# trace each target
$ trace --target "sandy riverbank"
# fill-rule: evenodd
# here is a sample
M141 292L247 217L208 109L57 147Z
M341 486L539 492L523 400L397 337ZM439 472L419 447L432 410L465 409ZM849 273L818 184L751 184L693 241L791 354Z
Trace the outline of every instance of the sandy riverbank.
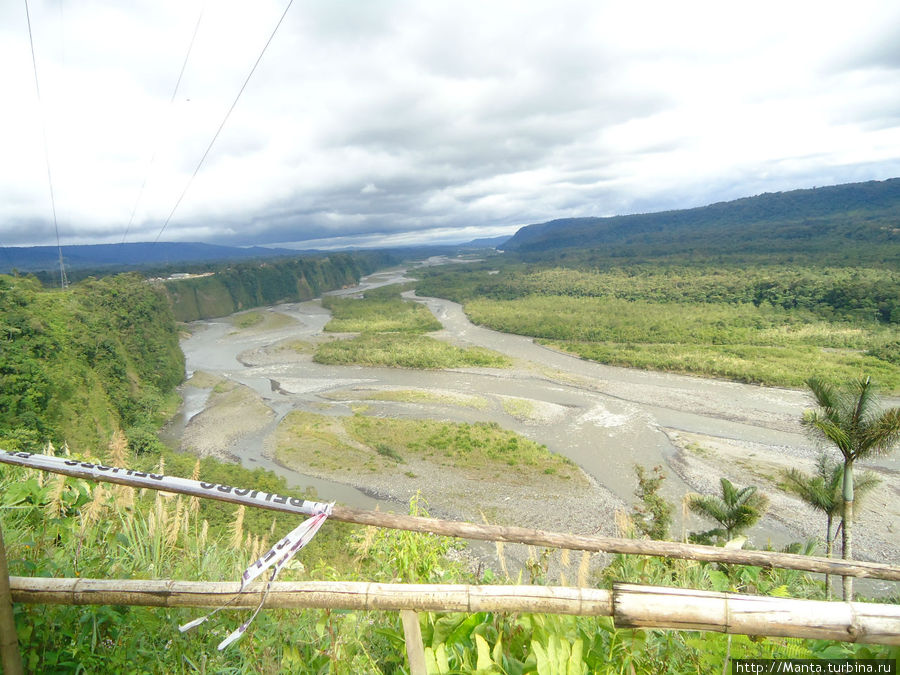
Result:
M679 451L670 466L699 493L719 493L719 478L724 477L738 485L755 485L769 497L770 503L766 518L777 521L796 534L798 542L813 539L825 541L825 516L778 487L784 471L795 468L814 475L817 452L795 448L770 446L669 430L670 437ZM854 554L861 559L900 565L900 497L893 472L870 466L881 480L881 484L865 497L857 514L854 533ZM840 540L835 543L835 555L840 556ZM695 516L696 530L703 526ZM837 460L837 454L834 450L829 456ZM856 471L865 470L865 465L859 465Z

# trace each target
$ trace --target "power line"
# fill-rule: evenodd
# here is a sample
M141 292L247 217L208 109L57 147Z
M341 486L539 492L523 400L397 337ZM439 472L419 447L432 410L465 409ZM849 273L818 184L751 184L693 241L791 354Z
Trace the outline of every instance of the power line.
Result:
M132 225L139 205L142 199L151 168L154 163L157 153L159 136L157 133L152 155L146 167L143 181L139 193L132 210L130 218L121 242L124 244ZM205 9L205 2L204 2L197 20L185 57L169 102L170 111L175 99L193 47L200 25Z
M44 146L44 150L53 220L59 257L60 277L60 284L63 289L68 288L68 281L66 275L60 242L59 231L53 185L45 120L41 111L41 124ZM40 110L43 111L36 60L28 0L24 0L29 38L37 97Z
M182 192L162 226L153 243L158 242L199 171L239 100L246 87L283 21L294 0L290 0L259 55L230 107L227 112Z

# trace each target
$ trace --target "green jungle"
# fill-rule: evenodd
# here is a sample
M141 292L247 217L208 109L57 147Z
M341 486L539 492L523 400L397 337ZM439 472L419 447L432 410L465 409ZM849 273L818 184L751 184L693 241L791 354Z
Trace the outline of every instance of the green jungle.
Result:
M500 331L533 336L544 344L602 363L723 378L744 382L801 388L810 376L840 383L867 373L888 392L900 392L900 275L896 270L878 267L823 267L780 264L717 264L705 259L688 265L685 261L602 265L580 263L573 254L566 267L554 263L526 262L497 257L477 264L427 269L417 287L418 295L446 297L461 303L472 322Z
M900 393L900 275L889 265L855 260L843 266L811 259L736 260L697 256L612 258L601 251L550 251L543 257L492 256L480 262L418 271L417 294L456 299L476 324L536 337L549 346L600 362L798 388L812 375L838 384L868 373L889 393ZM313 261L233 265L201 278L157 285L135 274L83 280L65 291L46 289L33 277L0 276L0 449L43 452L291 495L283 480L268 472L173 452L157 439L157 430L178 406L175 388L185 376L177 323L287 300L302 300L355 282L381 261L347 255ZM397 612L267 610L259 613L242 640L220 653L216 644L250 614L249 610L221 612L199 629L182 634L177 626L202 614L199 610L129 607L16 604L13 609L25 669L37 673L327 673L407 673L403 631ZM230 581L293 526L288 518L215 502L166 496L5 466L0 467L0 515L11 575L26 576ZM711 673L737 658L900 658L900 649L816 640L616 628L610 619L539 615L420 613L429 673ZM516 579L485 569L475 572L458 562L459 541L429 535L328 523L279 579L398 581L417 583L572 583L609 587L614 580L824 600L823 581L800 572L619 555L602 572L587 575L587 564L556 551L538 550ZM321 362L440 368L474 365L501 368L509 365L501 355L452 348L425 334L440 327L418 305L402 300L396 287L369 293L364 300L327 298L334 319L328 330L359 335L324 343L314 355ZM622 521L626 535L670 539L671 507L656 494L664 476L637 467L635 511ZM420 451L415 438L406 439L399 454L390 440L409 431L361 417L351 422L401 468L403 453ZM481 429L429 429L452 454L456 437L478 447ZM427 514L425 500L413 499L410 513ZM540 448L530 448L536 465L543 467ZM796 544L791 550L812 553L815 545ZM504 437L504 453L520 441ZM725 541L712 530L706 540Z

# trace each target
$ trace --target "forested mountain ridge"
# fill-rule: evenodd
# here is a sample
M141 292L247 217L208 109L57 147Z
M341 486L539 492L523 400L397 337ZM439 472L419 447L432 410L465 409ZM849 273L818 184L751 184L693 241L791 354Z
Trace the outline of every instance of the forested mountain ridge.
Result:
M611 255L662 255L700 253L739 253L792 252L812 253L831 251L836 244L868 260L888 262L900 260L900 178L766 194L689 209L619 216L563 219L525 226L503 245L503 249L525 254L567 248L608 248Z

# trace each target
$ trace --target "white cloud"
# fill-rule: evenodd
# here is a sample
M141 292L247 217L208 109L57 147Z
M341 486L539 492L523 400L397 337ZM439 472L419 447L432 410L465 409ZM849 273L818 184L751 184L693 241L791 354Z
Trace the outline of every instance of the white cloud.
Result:
M552 218L686 207L763 191L896 176L900 170L900 54L895 37L900 26L900 6L888 1L778 3L768 0L750 6L708 1L626 3L565 0L555 3L492 2L296 1L165 232L164 240L204 240L235 244L319 240L349 242L353 236L385 241L474 236ZM272 0L255 3L95 0L74 5L32 0L30 7L62 243L122 240L145 177L146 184L128 241L156 238L286 5ZM40 120L23 8L0 6L0 83L12 104L0 107L0 245L54 243ZM169 100L201 7L206 7L177 97Z

